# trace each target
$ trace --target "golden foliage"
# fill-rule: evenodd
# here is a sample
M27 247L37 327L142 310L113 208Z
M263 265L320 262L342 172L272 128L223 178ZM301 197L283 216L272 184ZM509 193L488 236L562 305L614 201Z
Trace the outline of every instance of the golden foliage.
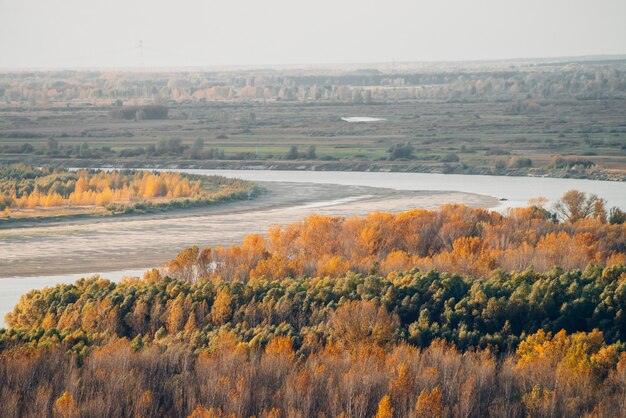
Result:
M203 179L179 173L167 172L132 171L97 171L83 170L76 172L64 170L39 170L26 167L22 177L18 176L3 178L0 171L0 210L6 211L22 209L84 207L107 207L113 203L118 207L124 207L140 202L153 202L160 203L178 199L198 199L217 200L231 192L249 191L249 183L236 180L229 180L214 177ZM229 185L221 181L225 180Z
M417 417L424 418L441 418L443 415L443 399L442 394L438 386L429 391L425 389L420 392L415 408Z
M231 297L227 291L223 289L219 289L211 310L211 315L213 319L216 323L221 324L227 322L232 312L231 303Z
M391 401L389 395L385 395L380 401L378 405L378 409L375 418L393 418L394 410L391 404Z
M54 403L54 411L56 416L64 418L71 418L78 417L79 414L77 404L73 396L66 390Z
M415 210L395 215L382 213L369 214L365 217L342 218L313 215L298 223L270 228L267 241L257 234L246 236L240 246L185 250L174 260L165 265L169 275L191 281L201 277L245 281L263 279L273 280L288 277L341 277L350 272L366 274L378 273L387 275L395 271L406 271L416 268L423 270L437 270L477 277L486 276L497 269L522 271L530 267L539 272L548 271L556 265L568 270L585 269L588 264L609 265L622 263L626 258L620 243L626 240L626 225L610 225L594 219L585 219L572 223L555 223L536 208L513 209L505 216L480 209L476 210L458 205L448 205L437 211Z
M284 356L288 358L289 360L293 360L295 356L295 352L293 348L293 344L292 339L288 336L280 336L270 340L267 345L265 351L266 354L280 357Z

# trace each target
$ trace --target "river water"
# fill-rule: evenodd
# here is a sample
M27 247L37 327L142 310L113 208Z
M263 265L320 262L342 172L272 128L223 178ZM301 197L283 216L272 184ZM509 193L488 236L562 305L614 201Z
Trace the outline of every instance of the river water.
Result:
M569 190L574 189L589 193L594 193L607 200L607 207L616 206L626 210L626 182L620 182L540 177L526 177L416 173L368 172L291 171L269 170L217 170L183 169L179 171L191 174L220 175L254 181L273 181L351 185L389 188L399 190L452 191L487 195L506 200L501 202L499 208L526 206L529 199L541 196L546 197L551 204Z
M170 171L179 171L191 174L219 175L261 182L275 182L329 184L336 184L346 186L362 186L411 191L451 191L491 196L502 199L495 209L501 211L507 208L525 206L529 199L541 196L546 197L550 205L568 190L573 189L596 194L605 199L608 207L617 206L626 210L626 182L614 182L570 179L517 177L452 175L415 173L360 172L279 171L271 170L217 170L183 169ZM36 275L25 277L8 277L0 278L0 326L4 325L4 316L17 302L20 296L29 290L62 283L70 283L79 278L97 274L85 263L85 273L50 275ZM102 276L115 281L125 276L140 276L145 269L134 268L102 273ZM314 210L328 204L323 201L313 202L291 208L295 214L300 213L305 216L304 209ZM238 217L224 218L235 225L228 225L232 229L250 228L252 220L244 221L245 214L241 218L241 227L237 222ZM350 196L340 197L334 196L330 202L348 202L355 198ZM185 220L184 227L193 229L194 216ZM90 227L85 227L83 234L89 235ZM37 246L37 240L29 245ZM3 238L0 234L0 249ZM182 223L175 228L183 228ZM0 266L3 257L0 253ZM167 233L176 233L170 229ZM91 238L85 235L86 241ZM141 229L137 234L141 237ZM300 187L295 183L294 188ZM258 231L245 229L250 232Z

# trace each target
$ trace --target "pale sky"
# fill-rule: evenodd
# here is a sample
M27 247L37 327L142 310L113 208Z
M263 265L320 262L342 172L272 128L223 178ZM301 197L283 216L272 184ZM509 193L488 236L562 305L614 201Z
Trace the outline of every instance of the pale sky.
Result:
M367 63L401 61L448 61L620 54L626 53L626 0L309 0L98 0L0 0L0 68L103 67L161 67L313 64L320 63ZM143 44L142 54L139 48L140 40Z

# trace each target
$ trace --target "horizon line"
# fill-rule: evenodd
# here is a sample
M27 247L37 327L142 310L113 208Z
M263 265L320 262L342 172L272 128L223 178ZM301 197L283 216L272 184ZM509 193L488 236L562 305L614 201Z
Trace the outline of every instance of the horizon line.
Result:
M265 70L306 69L321 69L355 67L354 69L363 69L368 66L379 67L405 65L437 65L441 66L467 64L497 64L517 63L522 64L547 63L564 64L570 62L618 61L626 60L626 52L618 54L600 54L553 56L520 57L512 58L441 60L407 61L403 60L341 63L337 62L300 63L280 64L226 64L202 65L130 66L75 66L59 67L55 66L43 67L0 67L2 73L35 71L40 72L67 71L114 71L151 72L168 70L172 72L194 70L198 71L215 70L228 71L261 69Z

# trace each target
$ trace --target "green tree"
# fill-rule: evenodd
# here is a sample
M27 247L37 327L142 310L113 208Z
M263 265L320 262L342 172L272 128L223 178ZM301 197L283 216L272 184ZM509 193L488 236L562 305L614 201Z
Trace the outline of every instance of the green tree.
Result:
M295 160L299 158L299 154L298 149L296 145L292 145L287 153L286 153L284 158L287 160Z

